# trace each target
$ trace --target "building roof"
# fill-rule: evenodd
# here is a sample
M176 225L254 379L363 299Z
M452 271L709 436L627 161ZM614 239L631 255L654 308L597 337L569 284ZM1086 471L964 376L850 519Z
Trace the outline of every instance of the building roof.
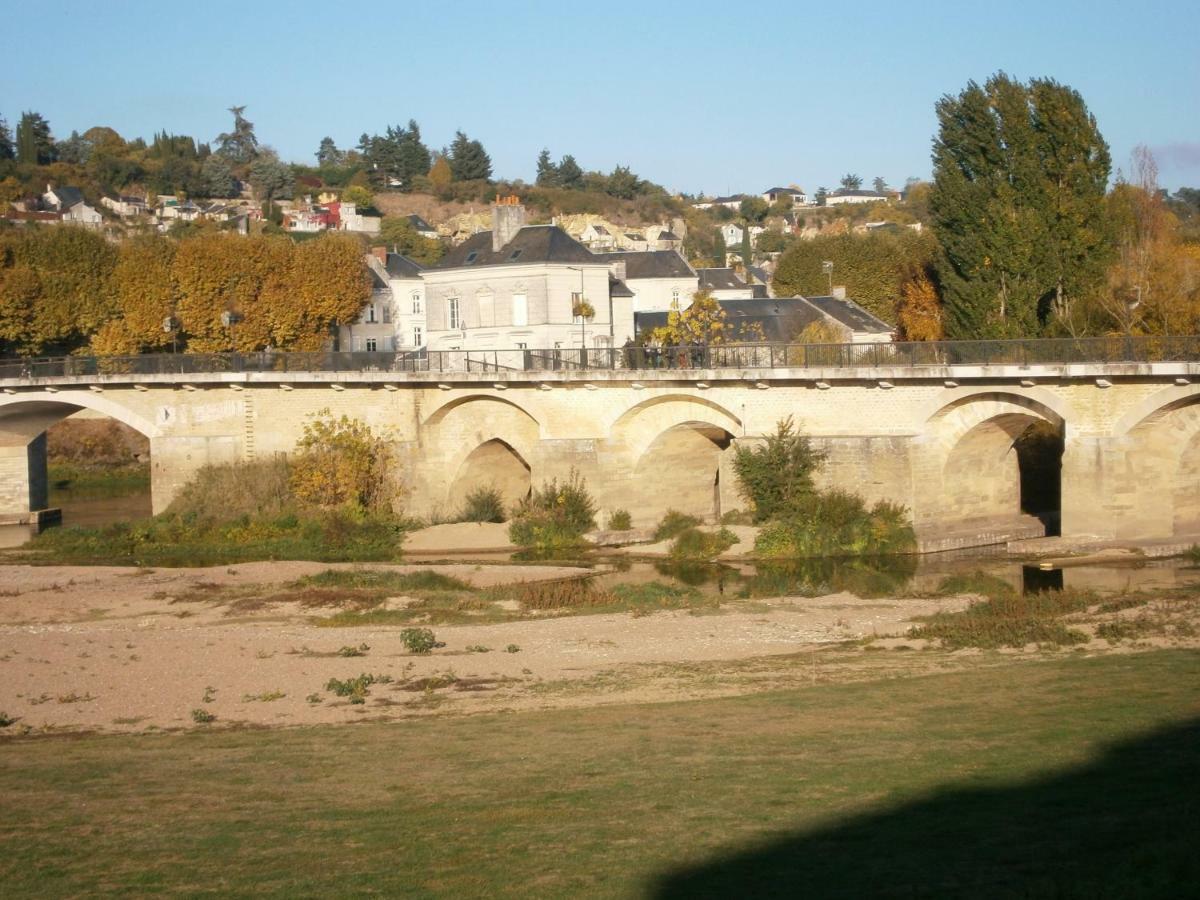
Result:
M694 278L696 273L676 250L657 250L655 251L626 251L601 254L597 257L607 262L625 262L627 280L650 278Z
M700 268L695 271L699 277L700 290L741 289L748 287L747 283L740 278L732 268Z
M803 190L789 187L772 187L763 192L765 194L789 194L794 196L804 194Z
M751 266L747 268L749 272L759 283L766 284L771 280L770 275L763 267Z
M52 189L61 210L65 211L80 203L84 203L84 198L80 189L70 186L61 186Z
M573 263L604 264L604 257L594 254L558 226L551 225L523 226L498 253L492 250L492 234L490 230L477 233L449 252L434 268L439 270L456 268L539 263Z
M657 240L662 241L677 241L681 240L675 233L669 230L666 230L659 233Z
M626 232L624 235L626 239L633 241L644 241L646 240L644 235L638 233Z
M405 217L416 231L436 231L433 227L418 214L411 214Z
M419 264L399 253L387 252L386 270L390 278L399 279L419 279L422 268Z
M609 234L608 230L602 225L596 224L591 224L590 226L595 233L605 235Z
M775 299L754 298L750 299L718 300L719 306L724 310L733 341L748 341L787 342L802 331L808 324L821 318L820 313L801 298ZM668 311L635 312L635 332L640 333L646 330L666 326ZM760 327L762 336L757 333Z
M634 293L625 282L619 279L614 276L610 275L609 282L609 291L610 297L624 297L631 298L635 296Z
M831 318L853 331L879 334L892 332L894 328L876 317L852 301L828 296L804 297L804 299L809 303Z

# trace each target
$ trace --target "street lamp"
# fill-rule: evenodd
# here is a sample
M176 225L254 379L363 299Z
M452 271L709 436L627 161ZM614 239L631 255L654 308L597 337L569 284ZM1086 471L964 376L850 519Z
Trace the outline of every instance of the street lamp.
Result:
M832 296L832 274L834 266L834 261L826 260L821 263L823 272L828 275L829 289L829 295Z
M180 326L180 321L173 315L166 316L162 323L162 331L171 335L173 353L177 353L177 337Z
M582 314L586 301L584 291L584 268L575 266L567 266L568 269L579 272L580 276L580 290L578 294L578 303L581 332L581 349L586 355L586 316ZM576 304L572 303L572 315L575 315Z
M237 353L236 336L236 325L244 320L244 316L236 311L227 310L222 313L220 318L222 325L230 330L231 343L233 346L233 352Z

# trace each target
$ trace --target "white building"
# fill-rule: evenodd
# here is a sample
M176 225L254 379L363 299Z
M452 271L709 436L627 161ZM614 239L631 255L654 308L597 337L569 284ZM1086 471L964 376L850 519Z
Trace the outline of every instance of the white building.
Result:
M103 218L100 213L85 202L82 193L78 188L66 186L55 188L48 184L46 191L42 196L42 203L45 208L59 214L63 223L98 228L103 224Z
M677 251L672 249L640 252L620 252L604 254L601 258L611 263L615 277L624 282L633 294L632 308L635 313L670 310L673 304L685 310L690 304L699 284L697 273Z
M773 204L778 202L786 197L790 198L793 206L803 206L808 204L808 197L803 189L791 187L774 187L765 191L760 195L764 201Z
M425 325L424 286L419 265L402 255L388 252L382 247L377 247L365 258L372 283L372 293L355 323L341 326L338 333L338 348L343 351L364 352L416 351L424 345Z
M728 250L735 252L742 244L745 230L741 224L729 222L722 225L719 229ZM758 235L762 234L766 229L758 225L749 225L751 246L755 245Z
M830 206L845 204L857 204L883 202L888 202L892 195L871 190L860 190L840 189L826 194L825 205Z
M632 292L612 275L608 261L592 252L557 226L525 226L525 209L513 198L505 198L493 206L493 229L474 235L448 253L435 268L423 270L427 302L428 346L431 351L484 349L546 351L619 346L633 335ZM585 320L573 315L581 300L590 305L595 315Z

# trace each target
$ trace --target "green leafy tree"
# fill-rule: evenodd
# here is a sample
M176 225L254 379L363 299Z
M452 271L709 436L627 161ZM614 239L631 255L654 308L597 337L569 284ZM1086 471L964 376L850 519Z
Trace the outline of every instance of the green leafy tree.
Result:
M342 164L344 155L338 149L332 137L326 136L321 141L318 150L315 155L319 167L328 167L337 166Z
M71 135L66 140L56 143L55 154L58 161L75 165L83 165L88 162L92 154L93 148L91 142L83 137L76 131L72 131Z
M5 160L12 160L15 156L15 148L11 131L6 120L0 115L0 161Z
M725 267L727 263L727 257L728 251L723 232L719 228L714 230L715 234L714 243L713 255L715 266L721 268Z
M617 165L608 177L605 192L611 196L626 200L633 199L639 192L641 185L641 180L626 166Z
M291 167L282 162L272 150L266 149L258 154L249 169L249 181L257 196L266 201L270 207L276 199L286 199L291 197L294 189L294 178Z
M446 154L454 181L490 180L492 173L491 161L480 141L471 139L461 130L456 132L455 138Z
M749 504L754 523L758 523L792 516L813 503L817 495L814 476L826 456L812 447L809 439L796 428L791 416L777 423L776 431L758 446L736 445L733 466L739 482L739 491Z
M346 202L355 204L358 207L368 207L372 205L374 199L369 189L361 185L350 185L342 194L342 200Z
M1109 256L1103 200L1110 168L1109 151L1080 94L1051 80L1035 79L1025 85L1000 72L981 86L972 81L958 96L945 96L935 105L940 128L934 144L934 183L928 199L933 227L943 251L938 273L944 296L946 336L957 338L1036 336L1052 316L1068 320L1075 299L1097 288Z
M212 198L228 198L236 196L236 182L232 167L225 157L217 155L211 155L201 164L199 178L203 195Z
M562 157L557 167L559 186L572 190L577 190L583 187L584 172L573 156L568 154Z
M859 190L862 186L862 177L856 174L847 174L842 177L840 183L843 190Z
M382 220L379 237L379 243L403 255L424 266L432 266L444 256L445 248L441 241L425 237L417 232L408 219L404 217L385 216Z
M554 187L559 186L559 167L553 163L548 149L544 147L538 156L536 170L536 184L540 187Z
M878 193L886 193L889 189L887 182L882 176L878 176L873 179L873 189Z
M822 296L829 292L828 276L821 266L826 261L833 261L835 282L846 286L849 297L884 321L894 321L895 308L904 285L918 273L932 267L937 250L935 241L926 233L917 233L907 229L897 233L823 235L810 240L794 241L779 259L772 281L776 296Z
M826 187L822 186L817 189L814 195L814 203L820 207L826 205L826 201L829 192Z
M220 134L217 139L218 146L217 153L225 157L235 165L246 165L253 161L258 154L258 140L255 134L253 124L243 117L246 106L233 106L228 111L234 115L234 126L232 131Z
M739 203L739 214L746 223L759 224L764 221L770 210L770 205L760 197L748 197Z
M37 165L47 165L55 160L55 146L48 121L38 113L27 111L22 114L16 129L16 157L18 162Z

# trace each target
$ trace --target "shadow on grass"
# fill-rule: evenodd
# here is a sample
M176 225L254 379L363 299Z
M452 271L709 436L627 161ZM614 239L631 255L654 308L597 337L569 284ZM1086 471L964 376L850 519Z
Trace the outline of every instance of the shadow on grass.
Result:
M1114 745L1097 759L1079 768L1010 787L949 790L889 811L857 817L842 824L791 835L705 863L667 873L650 890L657 898L793 896L800 897L1192 897L1200 884L1200 718Z

